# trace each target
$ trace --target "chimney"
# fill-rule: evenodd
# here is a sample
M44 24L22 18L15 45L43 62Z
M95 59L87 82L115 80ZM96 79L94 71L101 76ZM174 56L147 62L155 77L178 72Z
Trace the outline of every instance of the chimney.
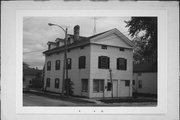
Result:
M79 36L80 26L78 25L77 24L74 28L74 42L78 41L79 40Z

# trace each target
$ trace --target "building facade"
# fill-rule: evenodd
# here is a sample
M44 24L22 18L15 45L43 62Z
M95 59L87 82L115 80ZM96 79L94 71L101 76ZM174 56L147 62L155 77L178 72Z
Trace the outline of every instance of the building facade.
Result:
M108 97L125 97L132 96L132 87L133 65L133 45L129 39L124 36L121 32L116 29L114 29L95 35L89 37L85 37L79 36L79 31L80 27L75 25L74 30L74 35L68 35L67 48L68 48L67 53L67 59L68 77L73 83L73 95L84 96L89 98ZM63 85L63 75L64 53L64 44L62 39L56 39L56 42L48 42L49 49L43 53L45 54L45 67L44 86L46 90L59 93L62 93Z
M147 63L149 64L145 63L147 64L138 64L134 65L133 76L133 93L136 93L140 95L157 95L157 65L153 63Z

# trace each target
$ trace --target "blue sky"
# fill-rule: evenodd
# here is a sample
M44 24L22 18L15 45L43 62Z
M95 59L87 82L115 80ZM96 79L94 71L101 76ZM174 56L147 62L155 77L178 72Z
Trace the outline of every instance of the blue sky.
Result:
M84 36L86 37L90 36L94 34L94 25L96 29L95 33L97 34L111 29L116 28L130 39L132 39L128 35L128 30L129 29L124 26L126 25L124 21L130 20L130 17L112 17L114 18L106 17L96 17L94 20L94 17L25 17L23 20L23 61L30 65L30 67L37 67L42 70L44 64L45 58L45 56L41 53L46 50L47 50L47 42L50 41L55 41L56 38L64 38L64 32L60 28L53 26L48 26L48 23L52 23L57 24L65 28L66 26L68 29L68 34L73 34L73 28L76 24L80 26L80 36Z

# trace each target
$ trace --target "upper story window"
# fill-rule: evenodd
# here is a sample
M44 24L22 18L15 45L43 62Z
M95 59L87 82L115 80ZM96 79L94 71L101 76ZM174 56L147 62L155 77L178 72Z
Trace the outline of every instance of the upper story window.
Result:
M126 70L127 68L127 60L123 58L117 58L117 69L120 70Z
M56 60L55 67L56 70L60 70L60 60Z
M51 69L51 61L48 61L47 64L47 70L50 71Z
M98 61L98 68L103 69L109 69L110 63L110 58L106 56L99 56Z
M56 78L55 81L55 88L59 88L59 78Z
M72 63L71 59L72 58L67 58L67 69L71 69L71 61Z
M84 49L84 46L81 46L80 49Z
M84 56L80 56L79 59L79 69L85 68L86 64L86 57Z
M125 49L121 47L118 49L121 51L125 51Z
M101 49L107 49L107 45L103 45L102 44Z
M46 81L46 87L50 87L50 78L47 78Z

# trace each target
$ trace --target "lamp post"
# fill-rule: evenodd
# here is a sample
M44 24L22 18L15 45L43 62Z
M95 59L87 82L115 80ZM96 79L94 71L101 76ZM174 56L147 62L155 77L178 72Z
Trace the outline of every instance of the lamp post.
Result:
M65 35L64 43L65 47L64 52L64 58L63 73L63 81L62 85L63 83L62 90L62 94L64 94L65 87L66 85L66 92L68 96L69 94L69 84L68 76L67 61L67 33L68 29L67 28L65 29L59 25L50 23L47 24L50 26L56 26L60 28L64 31ZM65 80L68 80L68 81L65 82ZM66 78L65 76L66 74Z

